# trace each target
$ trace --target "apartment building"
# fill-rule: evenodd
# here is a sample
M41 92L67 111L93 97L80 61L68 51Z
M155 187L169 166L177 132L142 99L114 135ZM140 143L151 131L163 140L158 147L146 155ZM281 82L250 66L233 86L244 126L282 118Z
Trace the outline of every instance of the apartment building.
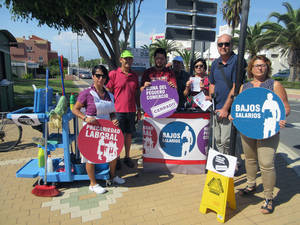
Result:
M35 73L35 70L41 66L47 66L49 61L50 60L58 57L57 51L51 51L51 42L50 42L35 35L31 35L27 40L24 35L22 38L18 37L16 39L19 47L12 47L10 48L12 64L12 68L13 72L19 76L25 73L28 73L28 71Z

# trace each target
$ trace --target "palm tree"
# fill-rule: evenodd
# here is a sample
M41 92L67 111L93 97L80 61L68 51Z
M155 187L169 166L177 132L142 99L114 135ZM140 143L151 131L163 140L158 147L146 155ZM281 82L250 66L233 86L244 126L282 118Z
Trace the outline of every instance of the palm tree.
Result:
M150 48L154 49L154 51L158 48L162 48L166 50L167 54L177 50L178 49L176 45L176 42L175 41L171 41L164 39L157 39L155 42L150 45Z
M153 65L154 61L153 57L154 53L154 49L151 44L149 45L143 44L145 45L141 46L142 49L147 50L148 50L149 54L149 60L150 60L149 62L151 67Z
M234 33L236 26L237 28L240 22L240 16L242 9L242 0L223 0L222 9L223 18L232 29L232 36L234 36L235 31Z
M262 24L262 28L267 30L262 36L261 40L264 45L268 49L279 47L281 50L282 56L287 56L290 69L291 73L290 74L289 81L300 81L300 9L294 10L290 4L284 1L282 4L286 9L287 11L284 15L277 12L272 12L269 17L269 19L273 17L277 19L277 22L272 22L268 21Z
M120 40L119 43L120 48L120 52L124 51L124 50L128 49L129 45L129 43L124 41L125 40Z
M184 62L185 69L188 73L190 70L190 61L192 57L191 51L187 49L184 49L180 50L175 51L182 57ZM196 51L193 58L196 59L200 56L199 55Z
M247 33L245 47L245 51L249 53L249 59L258 54L259 51L262 50L263 46L263 44L260 40L260 38L262 35L262 24L258 22L253 26L247 26ZM238 37L234 37L233 39L233 43L235 47L238 47L239 38ZM240 33L239 29L234 32L239 35Z

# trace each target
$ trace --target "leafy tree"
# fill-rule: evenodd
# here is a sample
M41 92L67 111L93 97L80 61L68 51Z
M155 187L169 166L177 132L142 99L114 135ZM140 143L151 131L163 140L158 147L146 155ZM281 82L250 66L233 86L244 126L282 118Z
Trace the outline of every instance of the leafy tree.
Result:
M87 60L82 62L80 65L81 68L87 68L91 69L95 66L103 63L100 62L100 59L90 59L92 60Z
M60 70L59 65L58 58L54 58L54 59L49 60L48 65L50 73L50 77L52 77L60 75ZM66 74L66 70L68 66L68 59L63 57L63 62L64 74Z
M262 42L267 49L276 48L280 48L282 55L288 57L288 63L290 67L290 74L289 81L300 81L300 8L294 10L290 4L284 1L282 4L286 9L287 11L284 15L277 12L272 12L269 17L277 19L277 22L268 21L262 24L262 28L267 30L266 31L261 38Z
M119 42L119 38L122 34L124 37L124 41L127 42L129 38L130 31L136 20L140 12L140 7L143 0L87 0L83 1L79 0L28 0L24 1L16 0L5 0L4 4L10 9L15 19L22 19L28 21L28 20L37 19L40 26L45 24L60 31L70 29L74 32L79 34L86 33L96 46L101 57L105 59L105 60L111 68L116 68L119 64L120 49ZM130 4L134 3L138 4L136 16L132 19L130 17Z
M85 61L84 62L84 57L83 56L79 56L78 60L80 67L82 66Z
M253 56L257 55L259 51L263 49L264 45L261 41L260 39L263 33L262 24L258 22L253 26L247 26L247 33L245 45L245 51L249 53L249 58L252 58ZM234 37L233 39L234 47L238 48L239 37ZM234 32L239 35L240 33L239 29Z
M242 0L223 0L222 10L223 18L232 29L232 36L234 36L235 31L234 33L236 26L237 28L240 22L240 17L242 9Z
M48 66L59 66L58 58L54 58L48 61ZM68 59L63 57L63 66L66 67L68 66Z
M181 49L183 50L177 50L176 52L182 57L184 62L185 69L188 73L190 70L190 63L192 56L192 52L190 50L186 49ZM195 52L194 53L194 57L192 58L197 59L199 57L199 53Z

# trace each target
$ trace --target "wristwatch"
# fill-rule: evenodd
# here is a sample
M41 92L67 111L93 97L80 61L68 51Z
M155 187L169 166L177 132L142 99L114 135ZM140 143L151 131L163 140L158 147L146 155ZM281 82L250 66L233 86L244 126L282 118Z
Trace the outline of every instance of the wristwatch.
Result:
M83 119L84 122L86 122L86 120L87 116L85 115Z

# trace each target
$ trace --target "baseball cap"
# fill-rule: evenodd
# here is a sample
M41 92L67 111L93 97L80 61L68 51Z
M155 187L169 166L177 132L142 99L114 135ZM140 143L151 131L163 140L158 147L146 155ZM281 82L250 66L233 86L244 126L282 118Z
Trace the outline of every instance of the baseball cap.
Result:
M121 56L119 57L124 58L129 57L133 58L133 54L128 50L124 50L121 54Z
M183 62L183 58L180 56L175 56L172 61L176 61Z

